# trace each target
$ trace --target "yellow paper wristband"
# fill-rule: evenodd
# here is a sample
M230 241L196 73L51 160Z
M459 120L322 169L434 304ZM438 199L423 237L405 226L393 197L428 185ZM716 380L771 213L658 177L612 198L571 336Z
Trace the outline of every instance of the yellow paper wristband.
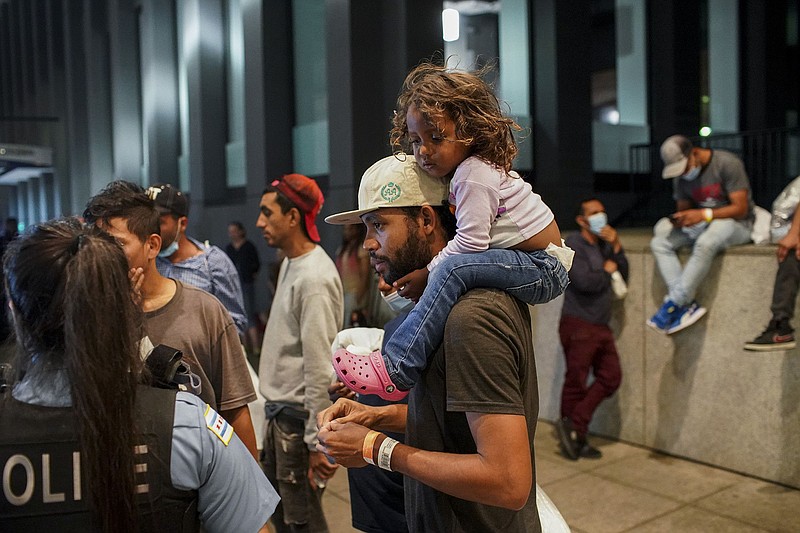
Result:
M373 458L373 450L374 444L377 438L380 434L379 432L372 430L367 433L364 439L362 446L362 456L366 463L374 465L375 464Z
M704 215L705 221L710 223L713 219L713 212L711 208L705 208L704 211Z

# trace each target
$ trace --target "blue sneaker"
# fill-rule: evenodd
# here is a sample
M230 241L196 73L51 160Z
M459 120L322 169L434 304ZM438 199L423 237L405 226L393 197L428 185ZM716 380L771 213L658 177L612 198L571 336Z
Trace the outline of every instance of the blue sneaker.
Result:
M674 320L675 315L679 312L680 307L676 303L669 299L662 304L662 305L656 313L651 318L647 320L646 324L651 327L662 333L667 333Z
M665 331L668 335L689 327L695 323L706 314L707 309L699 305L698 301L694 301L687 306L679 306L677 313L673 314L673 321Z

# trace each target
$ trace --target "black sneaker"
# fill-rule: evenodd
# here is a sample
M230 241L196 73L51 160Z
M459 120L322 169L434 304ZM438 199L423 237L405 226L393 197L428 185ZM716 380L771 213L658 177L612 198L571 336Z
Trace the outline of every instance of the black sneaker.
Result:
M578 449L578 453L579 457L583 458L592 459L600 459L602 456L602 452L598 449L594 447L589 444L587 439L584 437L583 439L579 439L577 443L579 448Z
M772 319L764 332L753 340L744 344L744 349L751 351L768 351L787 350L795 348L796 344L793 332L794 331L789 324L788 320L783 320L777 321Z
M558 436L560 444L560 448L563 455L572 460L577 460L579 456L579 448L577 438L577 433L574 429L571 421L568 417L563 417L555 422L557 436Z

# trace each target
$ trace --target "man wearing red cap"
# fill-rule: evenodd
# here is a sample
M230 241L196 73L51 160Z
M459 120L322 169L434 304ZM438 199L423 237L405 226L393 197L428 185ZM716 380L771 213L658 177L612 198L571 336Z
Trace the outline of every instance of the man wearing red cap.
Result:
M257 226L270 246L281 250L285 256L280 269L276 291L264 337L259 368L260 390L266 400L266 426L262 462L267 476L283 498L273 518L277 531L328 531L321 505L321 486L337 469L315 447L317 441L316 414L331 405L327 391L333 375L330 359L330 347L343 322L343 289L334 263L318 243L320 239L316 224L316 218L325 200L315 180L299 174L290 174L271 182L262 195Z

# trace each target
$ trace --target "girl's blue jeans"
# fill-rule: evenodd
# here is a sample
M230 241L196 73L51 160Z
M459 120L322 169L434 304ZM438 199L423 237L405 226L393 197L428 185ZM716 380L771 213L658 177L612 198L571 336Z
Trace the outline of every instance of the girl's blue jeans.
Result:
M483 252L448 256L430 273L427 286L417 304L387 342L383 354L389 376L399 389L406 390L412 388L427 365L428 358L443 340L445 325L450 311L460 297L471 289L481 287L500 289L529 304L546 303L561 294L569 283L568 272L558 260L544 251L526 252L507 249L490 249Z

